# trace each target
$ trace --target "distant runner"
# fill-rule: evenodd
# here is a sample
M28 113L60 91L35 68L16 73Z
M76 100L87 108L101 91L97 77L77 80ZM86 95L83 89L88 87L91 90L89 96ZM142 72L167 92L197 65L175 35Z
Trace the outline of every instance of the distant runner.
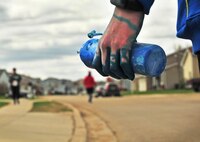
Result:
M10 82L12 94L13 99L14 103L14 104L18 104L21 102L19 101L20 95L20 86L21 76L17 74L16 69L17 68L13 68L13 72L11 76L10 77Z
M89 97L88 102L91 103L92 103L93 94L96 83L93 77L92 76L90 71L89 71L87 76L84 78L83 83L86 89L87 93Z

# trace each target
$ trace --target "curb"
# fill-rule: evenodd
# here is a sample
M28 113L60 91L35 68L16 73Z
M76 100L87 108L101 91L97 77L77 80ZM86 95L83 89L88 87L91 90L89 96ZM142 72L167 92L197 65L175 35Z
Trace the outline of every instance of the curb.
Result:
M72 109L73 110L74 118L75 123L74 134L72 135L71 142L86 142L86 141L87 137L86 139L87 134L86 127L84 122L79 111L75 107L70 104L61 103L64 105Z

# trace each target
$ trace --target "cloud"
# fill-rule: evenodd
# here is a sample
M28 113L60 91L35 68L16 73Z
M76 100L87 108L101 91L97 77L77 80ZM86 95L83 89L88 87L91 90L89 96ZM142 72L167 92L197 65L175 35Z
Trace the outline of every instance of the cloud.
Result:
M37 60L45 60L59 59L63 57L64 56L76 55L78 50L76 50L79 45L80 44L72 44L70 49L65 47L65 45L55 45L47 48L43 48L39 50L29 49L7 49L9 48L3 49L3 53L4 55L0 57L1 61L0 62L15 62L22 61L31 62Z
M99 32L103 32L108 24L113 12L114 6L108 1L80 0L82 1L64 0L0 0L0 45L1 53L0 60L1 68L5 68L9 70L14 66L18 68L23 73L44 78L49 76L62 78L67 78L75 80L81 78L86 74L88 69L80 60L76 52L88 38L86 37L87 33L94 29ZM176 29L176 1L172 0L166 1L156 1L152 7L150 15L145 17L143 28L137 40L141 42L155 43L161 45L167 53L173 52L173 46L177 44L184 44L183 40L179 40L175 37ZM93 72L98 79L102 79L102 77L93 70Z
M7 17L6 10L6 8L0 5L0 21L4 21Z
M90 69L88 68L83 64L82 63L79 56L77 55L73 55L75 56L65 56L61 58L57 59L45 60L37 60L30 62L25 61L15 62L10 62L6 64L2 64L1 62L1 67L3 67L7 69L8 71L12 71L12 68L15 67L17 68L18 72L29 76L36 77L40 77L43 79L45 79L49 77L56 77L61 79L66 78L64 79L76 80L84 77L87 73L90 70L95 77L95 79L102 80L104 80L104 77L103 77L97 73L94 69Z
M0 61L1 67L11 71L12 67L17 67L21 73L43 78L46 77L51 76L76 80L84 76L88 69L81 61L77 52L85 41L89 39L85 35L93 29L99 30L102 33L112 14L113 7L108 2L100 1L100 2L89 0L76 1L66 0L15 0L0 0L0 46L1 52ZM98 78L101 78L100 74Z

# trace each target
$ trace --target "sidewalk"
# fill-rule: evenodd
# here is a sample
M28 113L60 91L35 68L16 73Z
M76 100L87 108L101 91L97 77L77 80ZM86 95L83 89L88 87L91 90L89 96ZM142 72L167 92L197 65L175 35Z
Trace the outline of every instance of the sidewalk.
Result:
M59 142L66 142L70 141L72 136L74 127L73 124L73 116L72 112L62 113L30 113L29 110L31 109L32 105L32 101L22 99L20 105L15 105L11 104L5 107L1 108L0 109L0 142L33 142L37 141L52 142L58 141Z

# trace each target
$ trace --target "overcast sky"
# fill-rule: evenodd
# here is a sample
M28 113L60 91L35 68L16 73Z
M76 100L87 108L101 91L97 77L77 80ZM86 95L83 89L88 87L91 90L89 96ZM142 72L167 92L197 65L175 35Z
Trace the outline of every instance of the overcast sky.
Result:
M79 1L69 0L0 0L0 7L0 68L11 71L13 67L17 68L19 73L21 73L35 77L40 77L44 79L48 77L54 77L75 80L82 78L87 74L88 68L84 66L76 52L78 51L81 46L87 39L86 33L94 29L100 32L104 31L113 13L114 6L110 4L109 0L83 0ZM156 1L152 8L150 15L146 16L143 28L138 38L138 42L143 42L159 44L166 52L168 54L172 53L179 44L181 44L185 47L190 45L190 42L189 42L175 38L176 30L176 18L177 4L175 0L170 0L166 1L160 0L156 0ZM98 80L103 80L104 78L99 75L96 71L91 70Z

